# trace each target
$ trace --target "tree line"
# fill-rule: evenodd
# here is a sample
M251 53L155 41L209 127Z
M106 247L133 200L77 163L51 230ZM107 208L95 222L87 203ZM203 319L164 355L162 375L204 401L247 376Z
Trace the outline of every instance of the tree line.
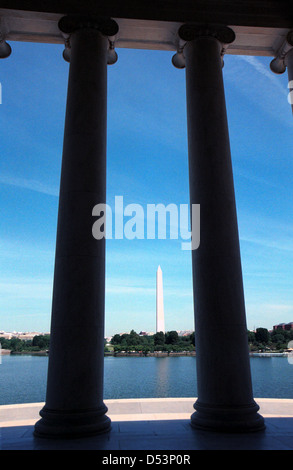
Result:
M0 341L2 349L7 349L17 353L26 352L34 352L45 351L49 349L50 339L50 335L35 335L32 340L24 340L17 337L13 337L9 339L2 337L0 337Z
M169 352L192 351L196 349L194 332L186 336L179 336L176 331L171 331L166 333L160 332L150 336L143 336L139 335L133 330L128 334L117 334L113 336L110 343L114 352L126 351L124 352L133 351L152 352L160 350ZM286 331L281 328L271 331L265 328L258 328L254 331L247 330L248 345L251 352L258 351L275 351L282 352L288 348L288 343L293 340L293 330ZM106 351L110 351L109 347L106 346Z
M248 331L248 339L249 347L250 351L264 351L268 350L277 351L282 351L288 348L288 343L293 340L293 330L284 330L280 327L272 331L270 331L265 328L257 328L255 332Z
M179 336L177 331L159 332L153 335L140 335L132 329L129 333L121 334L115 334L112 338L109 345L104 341L105 352L138 351L145 353L159 351L168 352L195 351L195 337L194 332L189 335L183 336ZM249 349L251 352L258 351L282 351L288 348L288 343L293 340L293 330L286 331L281 328L270 331L265 328L258 328L254 331L247 331ZM15 337L8 339L0 337L1 347L17 353L26 352L36 352L49 350L50 342L50 335L37 335L31 340L25 340Z
M146 353L150 352L161 351L168 352L172 351L176 352L187 351L193 351L195 348L194 333L186 336L179 336L176 330L165 333L159 332L153 335L140 335L133 330L131 332L120 335L121 334L116 334L111 338L110 347L106 345L106 352L109 351L119 352L123 351L128 352L133 351Z
M104 340L105 352L109 352L113 351L118 352L123 351L127 352L132 351L141 351L145 353L157 351L164 351L168 352L173 351L190 351L194 350L194 334L180 337L176 331L172 331L165 333L161 332L150 336L142 335L137 334L133 329L129 334L117 334L113 336L109 345L106 344L106 340ZM49 350L50 342L50 335L37 335L31 340L25 340L15 337L8 339L1 337L0 338L1 347L16 353L27 352L35 352Z

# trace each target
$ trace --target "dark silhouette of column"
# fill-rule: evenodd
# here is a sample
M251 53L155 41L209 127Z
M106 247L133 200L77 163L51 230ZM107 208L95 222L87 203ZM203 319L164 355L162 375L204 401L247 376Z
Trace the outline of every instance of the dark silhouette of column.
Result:
M200 245L192 253L195 327L198 392L198 398L194 405L195 411L191 418L192 426L202 429L228 432L260 430L264 428L264 419L256 412L260 409L253 399L248 344L239 241L229 138L222 71L222 58L224 45L234 41L234 31L225 27L201 27L190 25L183 25L179 30L180 41L185 41L184 49L173 60L181 69L184 56L186 69L188 140L190 191L190 204L200 204Z
M59 204L50 344L46 402L40 413L41 419L35 424L35 435L47 437L67 437L84 436L109 431L111 421L106 415L107 409L103 402L104 329L105 263L105 239L96 240L92 234L93 217L92 210L97 203L106 203L106 132L107 110L107 58L109 46L108 36L116 35L118 28L113 20L105 21L65 17L59 23L60 30L70 35L70 64L64 138Z

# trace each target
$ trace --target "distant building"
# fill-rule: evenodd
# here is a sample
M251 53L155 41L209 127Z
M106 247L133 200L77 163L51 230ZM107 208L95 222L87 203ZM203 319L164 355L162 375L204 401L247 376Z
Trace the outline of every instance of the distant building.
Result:
M185 330L181 331L177 331L179 337L180 336L187 336L191 335L194 331L195 330Z
M7 339L17 338L23 340L31 340L36 336L47 335L51 334L49 332L45 333L41 332L19 332L13 331L15 332L10 332L0 331L0 337Z
M284 330L293 330L293 322L289 322L291 323L281 323L277 325L275 325L273 326L273 330L276 330L280 328Z

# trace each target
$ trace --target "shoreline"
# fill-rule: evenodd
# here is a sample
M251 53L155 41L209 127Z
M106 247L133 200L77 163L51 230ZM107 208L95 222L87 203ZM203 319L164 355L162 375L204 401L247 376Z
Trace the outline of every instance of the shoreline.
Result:
M1 350L0 355L0 356L4 355L3 356L7 355L12 356L28 355L35 356L47 356L49 355L48 351L17 351L5 350Z
M170 352L156 351L158 352L150 352L146 353L140 352L122 352L116 353L114 352L104 353L104 357L135 357L163 357L190 356L196 356L195 351Z
M196 356L195 351L170 352L157 351L159 352L150 352L146 353L140 352L105 352L103 357L165 357L188 356ZM17 352L9 350L3 350L0 352L0 356L2 355L19 356L23 355L40 356L49 356L49 351L21 351Z
M105 352L103 357L195 357L197 352L193 351L171 352L158 351L156 352L150 352L146 353L140 352ZM11 356L20 356L24 355L37 356L49 356L49 351L23 351L17 352L9 350L0 350L0 356L10 355ZM293 353L285 352L249 352L249 357L293 357Z
M293 354L288 352L257 352L259 353L254 352L250 352L249 355L251 357L286 357L293 356Z

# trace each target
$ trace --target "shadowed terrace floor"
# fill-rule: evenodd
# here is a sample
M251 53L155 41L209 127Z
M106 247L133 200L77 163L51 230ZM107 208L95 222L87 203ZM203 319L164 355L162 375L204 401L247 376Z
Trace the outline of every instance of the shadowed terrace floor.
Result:
M193 404L196 398L165 398L161 399L127 399L105 400L109 416L112 422L112 428L110 432L102 435L87 438L68 440L54 440L37 438L33 436L34 424L39 418L39 412L44 403L21 404L0 406L0 450L115 450L170 450L174 451L193 450L293 450L293 400L287 399L255 399L260 407L260 413L265 419L266 427L264 431L247 434L231 434L199 431L194 429L190 426L190 416L193 412Z

